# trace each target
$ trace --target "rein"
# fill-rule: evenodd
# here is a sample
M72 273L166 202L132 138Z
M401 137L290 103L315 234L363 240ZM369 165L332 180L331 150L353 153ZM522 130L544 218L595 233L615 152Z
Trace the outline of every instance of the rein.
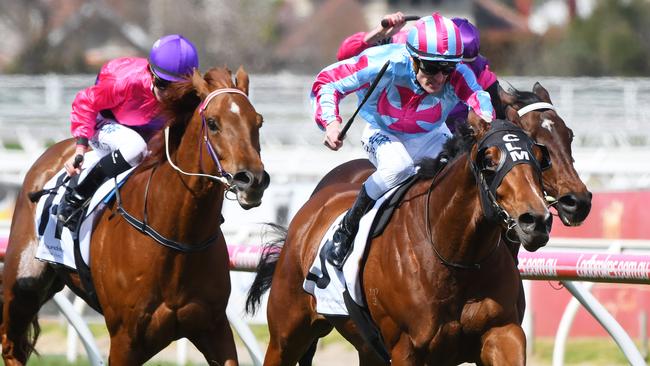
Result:
M209 238L198 244L187 244L166 238L166 237L158 232L148 224L148 215L147 211L148 193L151 181L157 166L152 169L146 185L144 195L143 219L141 221L126 211L123 207L121 197L119 191L119 186L115 178L115 187L117 206L118 204L117 211L129 224L142 233L147 235L163 246L185 253L198 252L212 245L219 234L219 229L211 236Z
M483 215L489 220L500 220L506 229L505 238L510 241L517 241L510 236L517 224L507 211L500 206L495 197L495 193L503 178L515 165L524 163L532 165L538 173L541 181L541 169L539 164L536 160L522 159L505 161L503 157L495 173L495 177L502 177L498 179L494 178L489 184L482 171L471 157L471 153L467 153L468 164L475 178L479 193L479 201L483 210ZM503 121L493 123L491 132L486 133L476 144L478 151L475 159L479 159L483 149L490 146L497 146L502 152L502 156L507 155L507 149L502 145L507 141L508 145L520 140L525 145L517 148L532 155L530 149L535 143L522 131L511 130L515 126ZM443 265L454 268L478 270L485 261L490 258L499 246L500 239L484 257L475 263L467 264L449 261L438 251L434 243L430 223L430 213L429 206L431 194L435 185L439 180L437 175L432 181L427 192L427 196L425 218L428 238L436 255Z
M449 261L438 251L433 240L431 229L429 204L432 191L435 186L443 177L447 175L450 168L447 165L441 172L434 177L427 191L427 195L425 209L425 226L427 230L427 236L434 252L443 265L457 269L470 270L479 270L484 262L495 252L499 245L500 240L486 256L476 263L466 264ZM489 190L488 188L488 194L490 192L491 202L499 212L503 212L506 216L498 215L503 219L507 226L507 232L509 232L516 224L507 212L500 207ZM479 189L487 189L487 185L481 173L480 177L483 184L482 188L479 184ZM471 159L469 164L472 164Z
M150 184L157 166L152 169L146 185L144 195L144 202L143 217L142 221L127 212L123 207L118 184L115 180L116 189L117 211L128 223L142 233L148 235L157 242L164 246L184 253L188 253L200 251L212 245L220 233L219 229L207 239L198 244L188 244L180 242L167 238L158 232L148 224L147 203ZM243 91L233 88L216 89L208 95L199 106L199 111L202 121L201 133L202 141L219 172L219 176L201 173L193 173L187 172L178 167L172 160L169 151L169 125L164 129L165 139L165 149L168 162L173 169L185 175L203 177L222 183L226 186L226 193L234 188L232 185L232 175L225 171L222 166L219 158L209 140L204 113L208 105L213 98L221 94L228 93L240 94L248 99L248 97Z
M172 168L182 174L189 176L194 176L203 177L220 182L225 185L227 191L231 190L233 176L224 170L220 162L220 160L214 149L210 143L206 126L206 121L204 113L208 105L213 98L221 94L228 93L238 94L242 95L248 100L248 96L242 91L235 88L224 88L212 91L202 102L199 107L199 112L202 122L201 132L202 138L202 143L205 145L212 160L219 172L219 176L201 173L192 173L184 171L173 162L170 156L169 149L169 126L166 127L164 131L165 137L165 149L167 158ZM202 150L200 150L201 155Z

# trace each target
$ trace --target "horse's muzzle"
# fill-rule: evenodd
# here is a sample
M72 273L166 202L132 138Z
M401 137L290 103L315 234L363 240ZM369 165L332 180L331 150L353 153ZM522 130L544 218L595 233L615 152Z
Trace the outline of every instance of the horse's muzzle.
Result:
M524 248L529 251L535 251L541 247L546 245L549 239L549 236L552 225L552 215L547 211L545 215L541 215L534 213L528 212L521 215L517 218L517 225L515 229Z
M592 193L588 191L584 193L569 193L564 195L559 198L557 203L555 206L558 212L558 214L564 225L569 226L578 226L586 219L590 211L591 207Z
M270 175L264 170L260 176L255 176L252 172L245 170L237 172L233 177L232 184L235 188L237 199L241 207L247 210L256 207L260 205L265 190L270 184Z

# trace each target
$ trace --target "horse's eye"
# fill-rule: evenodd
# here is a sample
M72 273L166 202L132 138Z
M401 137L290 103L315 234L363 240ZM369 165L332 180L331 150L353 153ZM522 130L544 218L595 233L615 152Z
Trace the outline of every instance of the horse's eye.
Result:
M208 118L206 121L208 127L211 131L215 132L219 130L219 126L215 118Z
M497 164L496 163L490 156L485 156L483 159L482 164L484 169L491 170L495 170Z

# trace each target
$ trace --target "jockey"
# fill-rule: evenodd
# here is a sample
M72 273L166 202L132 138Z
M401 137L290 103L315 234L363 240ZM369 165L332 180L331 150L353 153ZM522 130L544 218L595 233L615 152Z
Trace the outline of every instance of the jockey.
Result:
M153 133L162 128L163 122L159 114L160 103L170 83L185 80L199 65L197 52L194 45L182 35L173 34L162 37L154 43L149 55L149 59L132 57L114 59L108 62L102 67L94 85L77 93L72 105L71 120L71 132L76 141L75 155L63 164L69 176L74 176L81 172L84 154L89 150L89 146L101 157L77 186L66 192L57 212L58 219L71 229L76 226L79 209L83 204L105 180L116 176L141 162L147 154L147 140Z
M341 122L338 105L342 98L354 92L362 99L384 63L389 64L377 87L360 110L360 115L368 122L362 135L361 142L376 170L364 183L356 200L339 225L327 250L328 261L337 268L341 268L347 256L361 217L385 192L401 183L416 172L415 163L425 157L436 157L451 134L444 121L459 101L466 103L484 120L491 122L494 116L489 94L482 89L470 68L460 62L463 54L463 46L457 26L449 19L435 13L419 20L408 34L406 45L390 44L371 48L359 55L336 63L322 70L317 76L312 88L311 96L317 124L325 131L324 144L333 150L338 150L343 142L339 137Z
M496 75L490 70L488 60L480 54L480 34L478 29L466 19L457 17L451 19L459 29L464 47L462 62L468 66L474 73L479 84L486 91L490 93L491 99L497 118L505 120L505 113L498 94L499 85ZM391 43L406 43L408 31L401 30L406 23L404 14L400 12L384 15L383 19L389 24L386 28L380 25L367 32L359 32L350 36L343 41L337 53L337 59L342 60L352 57L373 46ZM468 108L460 101L450 114L447 120L448 126L453 132L457 123L466 121Z

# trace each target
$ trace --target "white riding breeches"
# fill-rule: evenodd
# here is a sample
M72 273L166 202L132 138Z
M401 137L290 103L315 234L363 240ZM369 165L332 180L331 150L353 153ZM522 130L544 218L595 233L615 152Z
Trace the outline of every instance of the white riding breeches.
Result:
M364 183L369 196L374 199L378 199L387 191L396 186L416 173L415 163L425 158L435 158L441 151L444 143L451 137L451 133L444 123L434 131L414 136L408 136L408 139L402 139L393 134L369 125L366 126L361 138L362 146L367 153L370 161L377 169Z
M95 150L100 157L102 157L114 151L119 150L124 159L133 167L140 163L147 154L147 144L141 135L127 126L122 125L111 119L104 119L98 116L98 122L100 126L89 141L89 145Z

